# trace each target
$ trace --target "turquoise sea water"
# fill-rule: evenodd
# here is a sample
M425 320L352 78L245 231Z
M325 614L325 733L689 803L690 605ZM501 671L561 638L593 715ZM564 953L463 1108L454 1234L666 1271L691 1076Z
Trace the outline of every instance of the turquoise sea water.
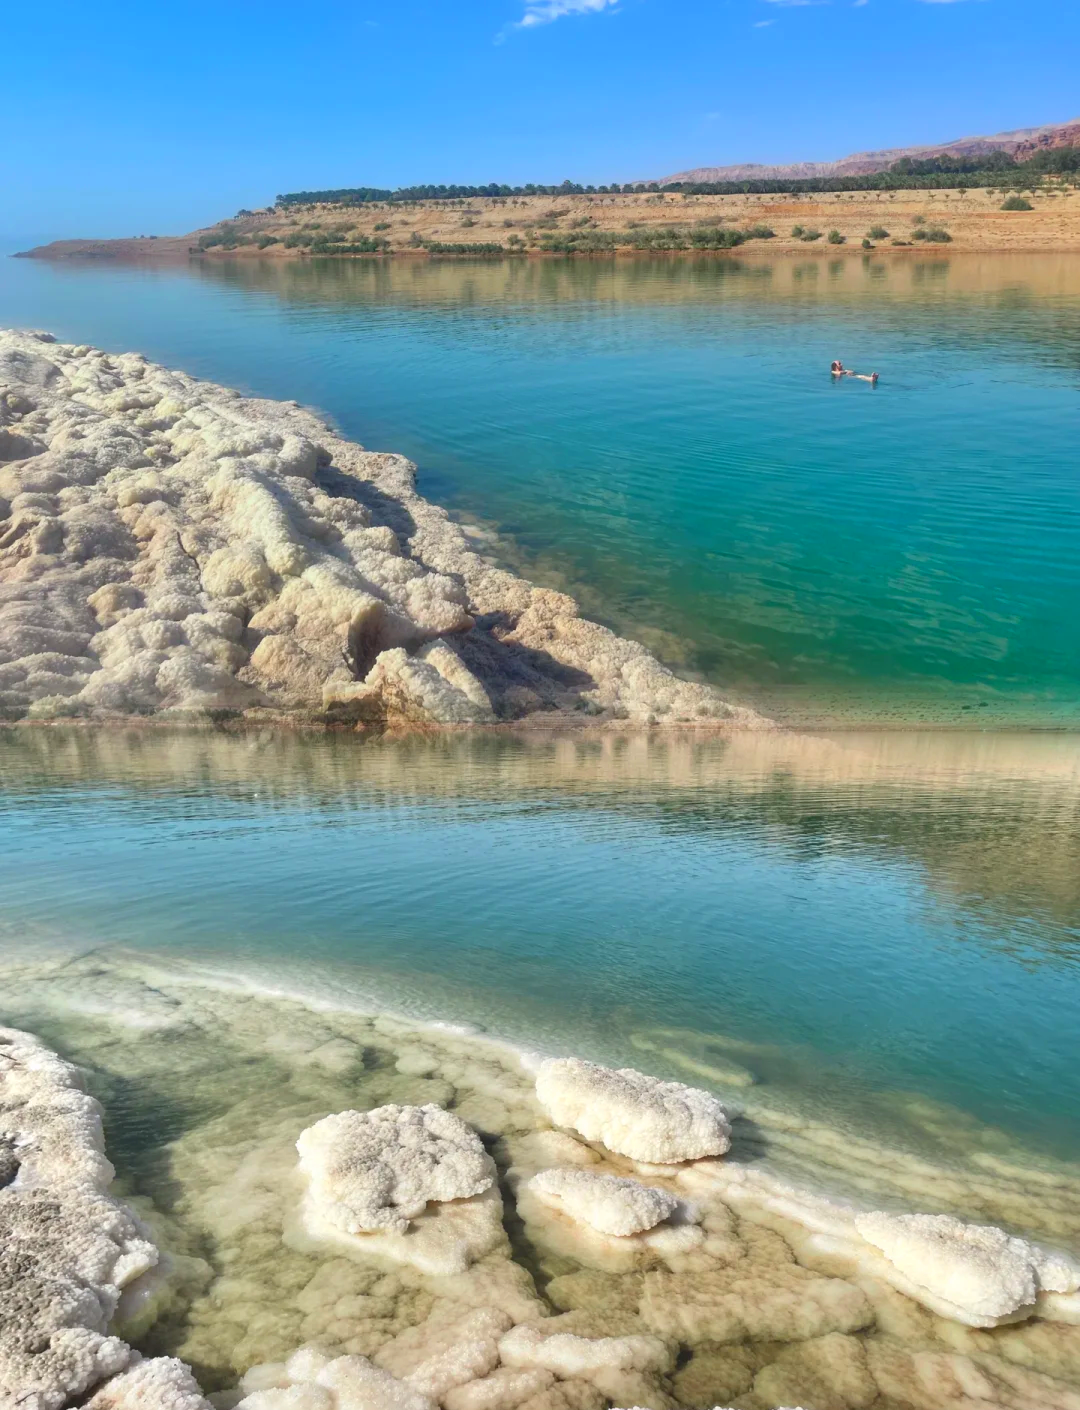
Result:
M1074 1048L1080 1005L1080 784L1076 752L1069 739L961 736L745 737L731 741L471 736L361 742L357 737L58 729L0 731L0 960L22 963L56 945L124 947L242 970L277 988L373 997L392 1009L475 1023L531 1047L596 1056L708 1085L716 1069L748 1068L766 1101L790 1100L816 1116L924 1148L944 1130L955 1145L1080 1159L1080 1078Z
M320 407L367 446L403 451L419 463L421 491L493 531L498 554L541 581L573 590L591 614L646 642L666 660L788 720L1077 725L1080 715L1080 266L1077 256L953 256L907 258L464 263L211 261L162 269L0 260L0 325L46 326L61 337L131 350L231 385ZM879 388L828 378L832 357L883 373Z

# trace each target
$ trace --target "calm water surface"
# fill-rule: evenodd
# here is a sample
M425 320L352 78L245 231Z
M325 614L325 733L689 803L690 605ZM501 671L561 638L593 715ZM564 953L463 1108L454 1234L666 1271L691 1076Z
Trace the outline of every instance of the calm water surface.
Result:
M987 1125L1039 1151L1080 1160L1080 1082L1075 1039L1080 1011L1080 757L1065 736L912 735L749 738L721 742L482 736L373 742L344 738L11 728L0 734L0 961L25 960L53 945L121 946L246 969L277 985L376 996L397 1009L480 1024L525 1044L631 1063L701 1083L703 1068L738 1066L815 1114L917 1144L934 1125L994 1146Z
M365 445L402 451L419 462L421 491L495 532L495 552L542 581L571 589L601 619L644 640L677 668L702 675L788 719L1080 724L1080 260L1075 255L908 258L465 263L208 261L166 270L0 260L0 324L45 326L64 338L129 349L231 385L320 407ZM830 381L831 357L883 373L880 387Z

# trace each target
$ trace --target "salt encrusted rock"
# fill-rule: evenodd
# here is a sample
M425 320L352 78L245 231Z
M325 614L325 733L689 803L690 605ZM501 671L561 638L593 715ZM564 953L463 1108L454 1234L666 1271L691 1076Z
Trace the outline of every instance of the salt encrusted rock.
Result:
M463 1314L437 1311L423 1323L402 1333L377 1352L373 1358L376 1364L436 1401L441 1401L452 1390L489 1375L499 1366L499 1340L513 1325L512 1318L502 1310L492 1307L482 1307Z
M323 703L329 709L346 706L355 718L376 721L391 715L396 719L421 723L433 721L444 724L492 724L496 717L483 686L446 644L439 642L433 647L423 648L412 658L402 647L384 651L378 657L363 682L329 682L323 690Z
M0 1027L0 1129L7 1177L0 1191L0 1403L18 1404L22 1410L55 1410L126 1367L132 1354L125 1343L107 1332L122 1288L154 1265L158 1253L133 1215L105 1193L114 1173L103 1152L100 1106L81 1089L80 1074L30 1035Z
M633 1335L618 1337L587 1337L553 1329L540 1323L516 1326L500 1340L499 1349L502 1362L507 1367L546 1369L563 1378L591 1379L595 1374L612 1371L665 1372L672 1368L674 1357L668 1345L658 1337L647 1335Z
M501 1367L484 1378L462 1385L448 1392L443 1398L444 1410L512 1410L548 1390L556 1382L553 1372L537 1368L525 1369Z
M210 1402L205 1399L189 1368L177 1358L157 1358L139 1361L111 1380L87 1402L85 1410L211 1410Z
M304 1131L297 1141L301 1172L307 1179L311 1199L322 1218L348 1234L385 1230L401 1234L431 1203L463 1199L488 1191L495 1183L495 1166L476 1134L456 1116L433 1104L420 1107L390 1105L367 1112L346 1111L326 1118Z
M679 1207L679 1199L664 1190L643 1185L631 1179L570 1169L548 1169L533 1177L527 1187L542 1200L598 1232L614 1236L625 1237L651 1229L673 1215Z
M975 1327L991 1327L1030 1317L1042 1293L1070 1294L1080 1289L1080 1266L1063 1254L1047 1252L996 1227L969 1224L951 1216L918 1214L899 1215L877 1212L855 1216L857 1232L884 1255L898 1276L893 1279L903 1292L941 1315Z
M765 727L758 715L726 705L712 688L681 681L639 646L579 617L575 602L490 566L443 510L416 495L413 465L399 457L365 452L295 405L249 399L128 355L58 344L47 334L0 332L0 711L44 717L257 709L324 711L347 719L479 724L541 710L583 711L644 722L723 720L742 726Z
M633 1069L609 1069L582 1059L548 1059L539 1069L536 1085L537 1098L555 1124L572 1129L588 1140L599 1142L614 1152L648 1164L670 1164L722 1154L730 1148L731 1127L726 1112L718 1100L706 1092L643 1074Z
M282 1364L255 1367L244 1376L240 1387L247 1392L239 1402L236 1410L435 1410L435 1402L404 1382L375 1366L366 1357L354 1355L334 1358L317 1348L307 1347L300 1350Z

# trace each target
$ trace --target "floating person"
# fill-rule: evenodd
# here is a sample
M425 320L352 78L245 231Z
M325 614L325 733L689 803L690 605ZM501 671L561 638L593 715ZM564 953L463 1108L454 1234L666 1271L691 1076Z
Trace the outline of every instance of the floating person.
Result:
M846 370L840 360L833 360L831 367L831 373L836 376L846 375Z

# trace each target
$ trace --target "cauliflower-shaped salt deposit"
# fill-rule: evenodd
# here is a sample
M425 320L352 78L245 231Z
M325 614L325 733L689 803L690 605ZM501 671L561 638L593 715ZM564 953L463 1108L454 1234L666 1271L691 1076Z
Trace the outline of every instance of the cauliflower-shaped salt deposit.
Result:
M464 1199L492 1188L496 1167L475 1133L461 1119L433 1104L421 1107L389 1105L367 1112L347 1111L325 1118L303 1132L297 1141L301 1171L309 1181L309 1194L323 1219L349 1234L382 1230L404 1233L411 1221L423 1212L428 1203Z
M990 1327L1024 1318L1031 1313L1041 1292L1074 1293L1080 1286L1080 1267L1062 1254L1051 1254L1020 1238L1012 1237L997 1227L968 1224L952 1216L917 1214L898 1215L876 1212L856 1216L855 1224L861 1236L880 1251L900 1277L894 1279L901 1290L941 1315L977 1327Z
M643 1185L631 1179L570 1169L548 1169L529 1180L528 1188L544 1202L564 1212L573 1219L601 1233L624 1238L651 1229L675 1213L679 1206L679 1199L664 1190Z
M638 1161L655 1164L669 1164L723 1154L731 1147L731 1127L725 1108L717 1099L704 1091L659 1079L628 1068L613 1070L582 1059L552 1059L541 1064L536 1083L537 1098L555 1124L573 1129L587 1140L600 1142L610 1150Z

